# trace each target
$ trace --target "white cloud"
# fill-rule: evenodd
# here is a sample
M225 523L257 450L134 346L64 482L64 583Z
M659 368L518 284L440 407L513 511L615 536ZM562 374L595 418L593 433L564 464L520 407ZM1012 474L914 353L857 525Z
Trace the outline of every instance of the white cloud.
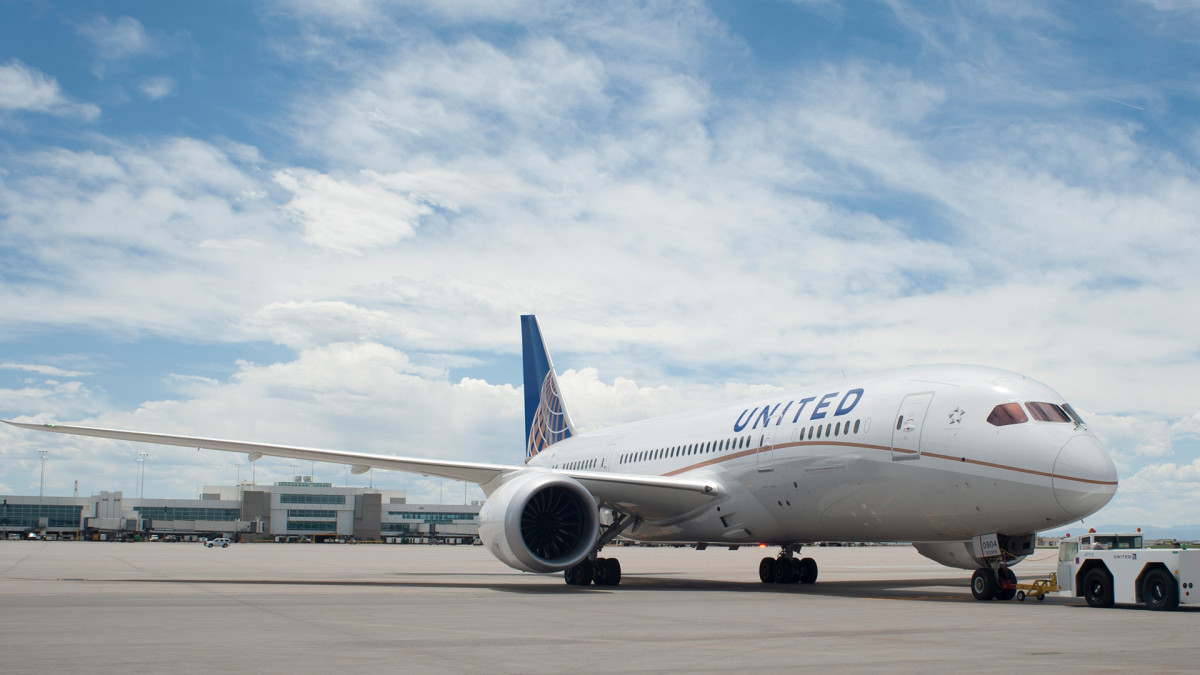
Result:
M76 118L86 121L92 121L100 115L100 108L90 103L74 103L64 94L55 79L14 59L0 66L0 109L42 112L59 116Z
M1144 466L1131 476L1123 477L1116 497L1111 505L1102 512L1104 522L1157 526L1195 525L1195 514L1200 512L1200 458L1189 463L1181 464L1170 462Z
M247 318L242 326L251 334L259 333L271 340L295 348L308 349L323 345L345 342L363 342L385 338L398 343L418 337L432 337L428 333L406 323L386 312L366 309L342 301L290 301L266 305Z
M57 367L43 364L5 363L0 363L0 370L14 370L25 371L55 377L73 378L86 376L92 374L86 372L65 370Z
M139 89L145 97L151 100L159 100L173 93L175 88L175 83L172 78L160 76L144 78L139 85Z
M901 20L928 47L925 60L885 62L834 53L791 69L756 71L749 49L705 8L469 3L401 8L367 3L281 3L292 22L271 40L307 74L302 86L279 92L287 103L274 128L294 149L174 135L139 142L96 137L83 149L14 150L4 159L0 198L5 230L29 254L13 263L23 283L5 283L0 301L6 337L32 325L216 341L271 340L300 351L293 362L242 368L236 381L172 378L181 400L150 405L141 415L165 430L245 408L257 419L228 427L269 441L290 432L341 444L332 428L369 428L396 415L375 405L375 391L402 408L419 399L475 413L506 392L484 381L445 382L445 363L516 359L515 316L536 311L556 352L574 415L589 428L740 396L755 382L788 385L898 365L938 361L980 362L1029 373L1062 391L1103 435L1126 475L1172 455L1196 413L1189 383L1200 379L1194 289L1200 288L1200 191L1187 150L1155 144L1147 123L1093 113L1079 100L1101 94L1164 102L1169 94L1152 82L1100 81L1064 85L1025 76L1040 63L1059 63L1068 80L1079 63L1059 37L1059 19L1033 3L1011 8L964 9L949 20L897 5ZM69 103L54 80L15 61L7 66L9 109L61 113ZM141 23L103 20L114 31L107 58L120 61L157 49ZM451 424L425 405L408 423L433 445ZM121 422L122 414L80 392L62 410ZM510 432L486 438L494 449L520 440L516 415L492 420ZM360 417L339 411L338 377L349 379ZM9 391L43 406L54 386L38 383ZM293 398L303 401L304 433L287 430ZM366 362L386 373L377 387L366 386ZM168 89L160 82L141 91L152 98ZM413 364L396 355L438 353ZM1037 49L1033 62L1015 58L1024 48Z
M363 172L360 181L341 180L311 171L292 170L276 172L275 182L293 195L286 207L305 228L305 241L324 248L345 252L358 252L363 249L387 246L414 235L422 217L432 212L431 207L416 196L395 191L371 172Z
M171 378L180 399L148 401L132 411L107 410L84 420L84 424L365 451L382 454L460 459L518 464L523 460L521 398L519 389L466 378L451 383L440 370L412 362L405 353L376 343L334 344L300 352L294 360L266 365L240 363L238 372L226 381L192 377ZM131 458L146 446L32 433L6 426L0 430L0 449L9 457L33 461L35 449L48 448L59 467L46 485L60 495L69 476L88 476L81 490L118 489L126 483L118 457ZM155 494L193 494L196 480L207 484L233 480L231 465L246 458L217 452L156 448L153 463L147 463L147 485L155 484ZM258 466L258 480L273 480L292 474L286 460L263 459ZM46 392L29 392L24 401L3 401L6 409L37 408ZM408 479L390 472L375 472L376 485L403 487ZM343 467L320 465L318 475L341 484ZM52 413L23 419L63 421ZM436 500L436 495L426 491L420 498ZM424 483L424 489L436 489L437 483Z
M78 25L76 31L91 42L101 60L106 61L119 61L130 57L154 53L158 50L154 41L147 33L141 22L132 17L123 16L114 20L104 16L98 16Z

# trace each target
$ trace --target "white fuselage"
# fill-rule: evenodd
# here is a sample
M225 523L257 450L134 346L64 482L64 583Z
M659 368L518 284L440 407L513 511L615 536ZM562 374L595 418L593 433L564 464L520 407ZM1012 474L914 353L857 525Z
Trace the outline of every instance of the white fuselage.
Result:
M1114 464L1097 440L1079 421L1027 421L999 426L988 422L989 413L1001 404L1037 402L1066 407L1064 399L1043 384L1012 372L970 366L940 366L897 370L862 379L837 381L683 414L572 436L535 455L527 464L569 474L602 472L701 478L720 485L720 497L691 513L662 520L647 519L624 534L637 540L724 543L843 541L950 541L991 533L1029 534L1078 520L1103 507L1117 490Z

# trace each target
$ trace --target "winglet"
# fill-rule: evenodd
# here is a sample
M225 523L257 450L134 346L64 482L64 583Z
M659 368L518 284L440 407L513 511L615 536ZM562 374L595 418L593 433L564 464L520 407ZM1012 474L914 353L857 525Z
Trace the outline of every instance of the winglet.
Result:
M562 400L554 369L534 315L521 315L522 330L526 435L526 462L549 446L573 435L574 426Z

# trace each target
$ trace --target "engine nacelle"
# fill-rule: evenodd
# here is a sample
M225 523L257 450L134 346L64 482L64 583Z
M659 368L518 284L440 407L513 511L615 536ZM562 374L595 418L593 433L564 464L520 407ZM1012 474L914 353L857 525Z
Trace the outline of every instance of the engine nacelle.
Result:
M597 503L587 489L573 478L545 471L522 471L492 493L482 507L479 516L479 535L486 548L501 561L518 570L542 573L556 572L576 565L589 555L599 536L599 520Z
M912 544L920 554L945 566L970 570L988 567L988 562L976 556L972 541L954 541L950 542L920 542ZM1005 564L1009 566L1015 565L1033 552L1036 539L1035 534L1016 536L998 535L1000 547L1004 552Z

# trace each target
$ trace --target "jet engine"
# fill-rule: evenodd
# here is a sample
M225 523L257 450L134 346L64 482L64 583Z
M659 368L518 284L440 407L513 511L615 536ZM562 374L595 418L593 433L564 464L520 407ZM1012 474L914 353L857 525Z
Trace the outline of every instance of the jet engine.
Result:
M495 490L483 505L479 515L479 532L482 542L493 555L514 569L539 573L555 572L574 566L588 556L599 536L599 519L597 503L585 487L572 478L545 471L522 471Z
M988 561L976 556L972 541L954 541L952 542L917 542L912 545L920 554L945 566L969 570L973 570L990 566ZM1036 539L1035 534L1017 536L997 535L1001 550L1003 551L1006 565L1011 566L1016 564L1033 552Z

